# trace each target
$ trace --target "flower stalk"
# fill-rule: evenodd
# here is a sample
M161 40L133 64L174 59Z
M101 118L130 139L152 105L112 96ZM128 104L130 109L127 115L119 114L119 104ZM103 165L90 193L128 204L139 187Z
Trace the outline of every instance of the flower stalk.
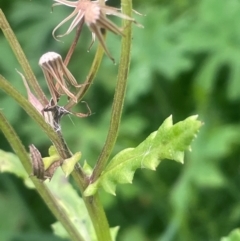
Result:
M113 103L112 110L110 125L106 141L93 171L91 178L91 183L95 182L102 172L108 161L108 159L115 144L117 137L120 124L123 107L128 75L130 64L131 43L132 35L131 24L130 26L127 20L123 19L124 36L125 36L122 40L121 49L120 64L119 62L118 76ZM132 2L129 0L122 0L121 3L123 13L130 16L132 11Z
M102 59L104 51L101 45L99 44L93 61L92 65L85 81L83 85L76 94L76 97L78 101L79 102L83 97L91 86L100 66ZM64 107L69 110L75 105L74 101L70 100L69 101Z

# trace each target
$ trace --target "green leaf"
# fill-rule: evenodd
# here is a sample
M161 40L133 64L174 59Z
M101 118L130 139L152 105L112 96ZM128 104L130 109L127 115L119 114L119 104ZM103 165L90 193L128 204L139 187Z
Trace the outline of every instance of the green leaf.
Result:
M88 164L86 160L84 162L83 169L85 173L89 176L91 176L93 170L91 166Z
M156 168L163 159L170 159L178 162L183 163L184 154L184 150L190 149L190 145L202 124L201 122L197 120L197 116L192 116L174 125L172 123L172 116L171 116L165 120L158 130L150 134L140 145L135 148L129 148L122 151L114 157L96 182L88 186L83 195L89 196L94 194L100 186L104 188L105 191L115 195L115 192L117 183L131 183L135 172L137 168L147 168L155 171Z
M240 239L240 229L236 229L234 230L230 233L228 237L225 237L221 238L221 241L239 241Z
M31 188L35 187L34 186L28 174L23 167L19 159L15 154L1 150L0 151L0 172L7 172L12 173L19 177L23 179L27 187Z
M46 184L56 198L59 206L66 210L70 218L78 230L81 230L82 235L86 241L97 241L93 227L86 208L84 203L75 190L65 177L63 173L59 167L53 176L52 181ZM68 234L59 222L57 222L52 225L55 234L63 238L70 238Z
M67 159L64 160L62 166L61 166L64 173L65 173L66 177L69 176L69 175L74 169L75 164L80 160L82 154L80 153L82 152L78 152L76 153L71 157Z
M69 217L77 228L79 231L80 229L85 241L97 241L94 229L92 225L91 221L84 203L82 199L68 181L61 169L62 168L58 168L55 173L51 181L45 181L45 183L55 197L58 205L65 209L69 216ZM8 153L0 150L0 172L9 172L14 174L23 179L25 183L29 184L27 183L33 183L22 166L20 161L17 156L12 153ZM57 223L53 225L54 232L61 237L69 237L67 233L62 226L63 225ZM54 155L54 151L50 153ZM30 186L34 188L33 184Z
M72 186L67 180L59 168L54 175L52 181L48 185L53 194L55 195L59 205L67 211L72 221L78 230L81 230L82 235L86 241L97 241L96 235L90 219L85 205L82 199L78 195L74 188ZM63 238L70 238L68 234L65 230L60 222L57 222L52 225L55 234ZM119 227L115 227L111 229L111 234L113 239L115 241Z

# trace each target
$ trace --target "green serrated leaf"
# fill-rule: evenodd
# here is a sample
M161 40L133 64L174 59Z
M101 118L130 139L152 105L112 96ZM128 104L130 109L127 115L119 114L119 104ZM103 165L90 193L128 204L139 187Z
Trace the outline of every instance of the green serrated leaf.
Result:
M114 157L96 182L88 186L84 193L87 196L93 195L99 187L103 187L105 191L115 195L115 192L117 183L131 183L135 172L137 168L147 168L155 171L156 168L163 159L170 159L178 162L183 163L184 153L185 149L190 149L190 145L193 139L194 139L202 124L201 122L197 120L197 115L188 118L174 125L172 123L172 116L171 116L165 120L158 130L150 134L140 145L135 148L129 148L122 151Z

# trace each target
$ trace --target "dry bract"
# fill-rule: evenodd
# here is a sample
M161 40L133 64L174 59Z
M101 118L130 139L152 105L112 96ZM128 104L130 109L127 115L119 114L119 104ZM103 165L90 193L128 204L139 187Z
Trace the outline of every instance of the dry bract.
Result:
M82 87L77 82L74 77L68 69L64 64L60 55L54 52L50 52L43 54L39 61L39 64L42 69L52 98L55 105L56 105L60 97L60 96L65 94L71 99L75 102L77 103L77 99L76 97L69 89L70 85L76 88Z

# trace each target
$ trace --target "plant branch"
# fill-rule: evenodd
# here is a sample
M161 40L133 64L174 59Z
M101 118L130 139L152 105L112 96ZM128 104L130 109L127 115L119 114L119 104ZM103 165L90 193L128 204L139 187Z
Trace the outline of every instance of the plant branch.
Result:
M110 229L106 215L99 197L98 193L93 196L89 197L83 197L84 201L88 211L89 215L91 219L97 236L97 240L100 241L112 241L110 230Z
M40 114L29 101L18 92L4 77L0 75L0 89L1 89L14 99L16 100L16 101L26 112L42 129L47 135L58 150L60 156L64 159L71 157L71 154L63 138L59 133L54 131L54 130L50 125L46 123L42 116ZM77 178L77 184L82 191L85 185L83 184L86 183L85 176L79 164L77 164L74 173L75 178Z
M34 74L20 45L6 18L4 14L0 8L0 27L2 30L15 55L23 70L25 74L26 78L30 85L33 89L42 105L45 106L48 104L48 101L40 86L39 85L37 80Z
M82 28L84 23L83 18L79 23L77 27L77 29L75 37L71 46L70 47L68 52L64 60L64 64L67 66L71 58L76 46L79 39Z
M112 110L110 125L107 138L105 144L94 169L91 178L91 182L94 182L100 175L104 168L107 163L108 159L115 144L117 137L120 124L126 89L128 73L129 71L130 61L131 43L131 39L132 33L131 26L127 20L123 20L124 36L122 39L121 54L118 73L118 77L115 92L113 103ZM123 13L130 16L132 11L132 4L131 0L121 0L122 9Z
M95 167L92 175L90 179L92 183L96 180L103 170L105 166L116 141L122 112L124 96L125 96L126 86L130 60L131 34L131 29L127 21L124 21L124 25L125 29L124 34L125 36L122 40L122 46L121 57L119 67L119 73L116 88L113 104L112 111L110 126L106 142ZM111 238L109 226L106 216L101 203L99 197L98 193L93 196L89 197L83 197L90 216L92 221L99 241L111 241ZM131 1L126 0L122 0L122 4L123 12L130 15L132 6Z
M34 177L32 177L34 176L30 177L36 188L36 189L48 207L55 216L61 223L67 231L73 241L84 241L83 237L82 237L69 218L67 213L58 204L56 200L48 188L45 184ZM14 151L19 158L22 164L26 171L30 176L32 168L31 166L31 162L28 154L21 142L18 136L12 127L9 123L4 116L0 110L0 128L11 146Z
M104 51L101 45L99 43L97 50L91 67L87 77L83 84L83 86L81 87L76 95L78 102L82 99L85 94L90 87L96 75L101 63ZM69 110L76 104L73 100L70 100L65 106L66 109Z

